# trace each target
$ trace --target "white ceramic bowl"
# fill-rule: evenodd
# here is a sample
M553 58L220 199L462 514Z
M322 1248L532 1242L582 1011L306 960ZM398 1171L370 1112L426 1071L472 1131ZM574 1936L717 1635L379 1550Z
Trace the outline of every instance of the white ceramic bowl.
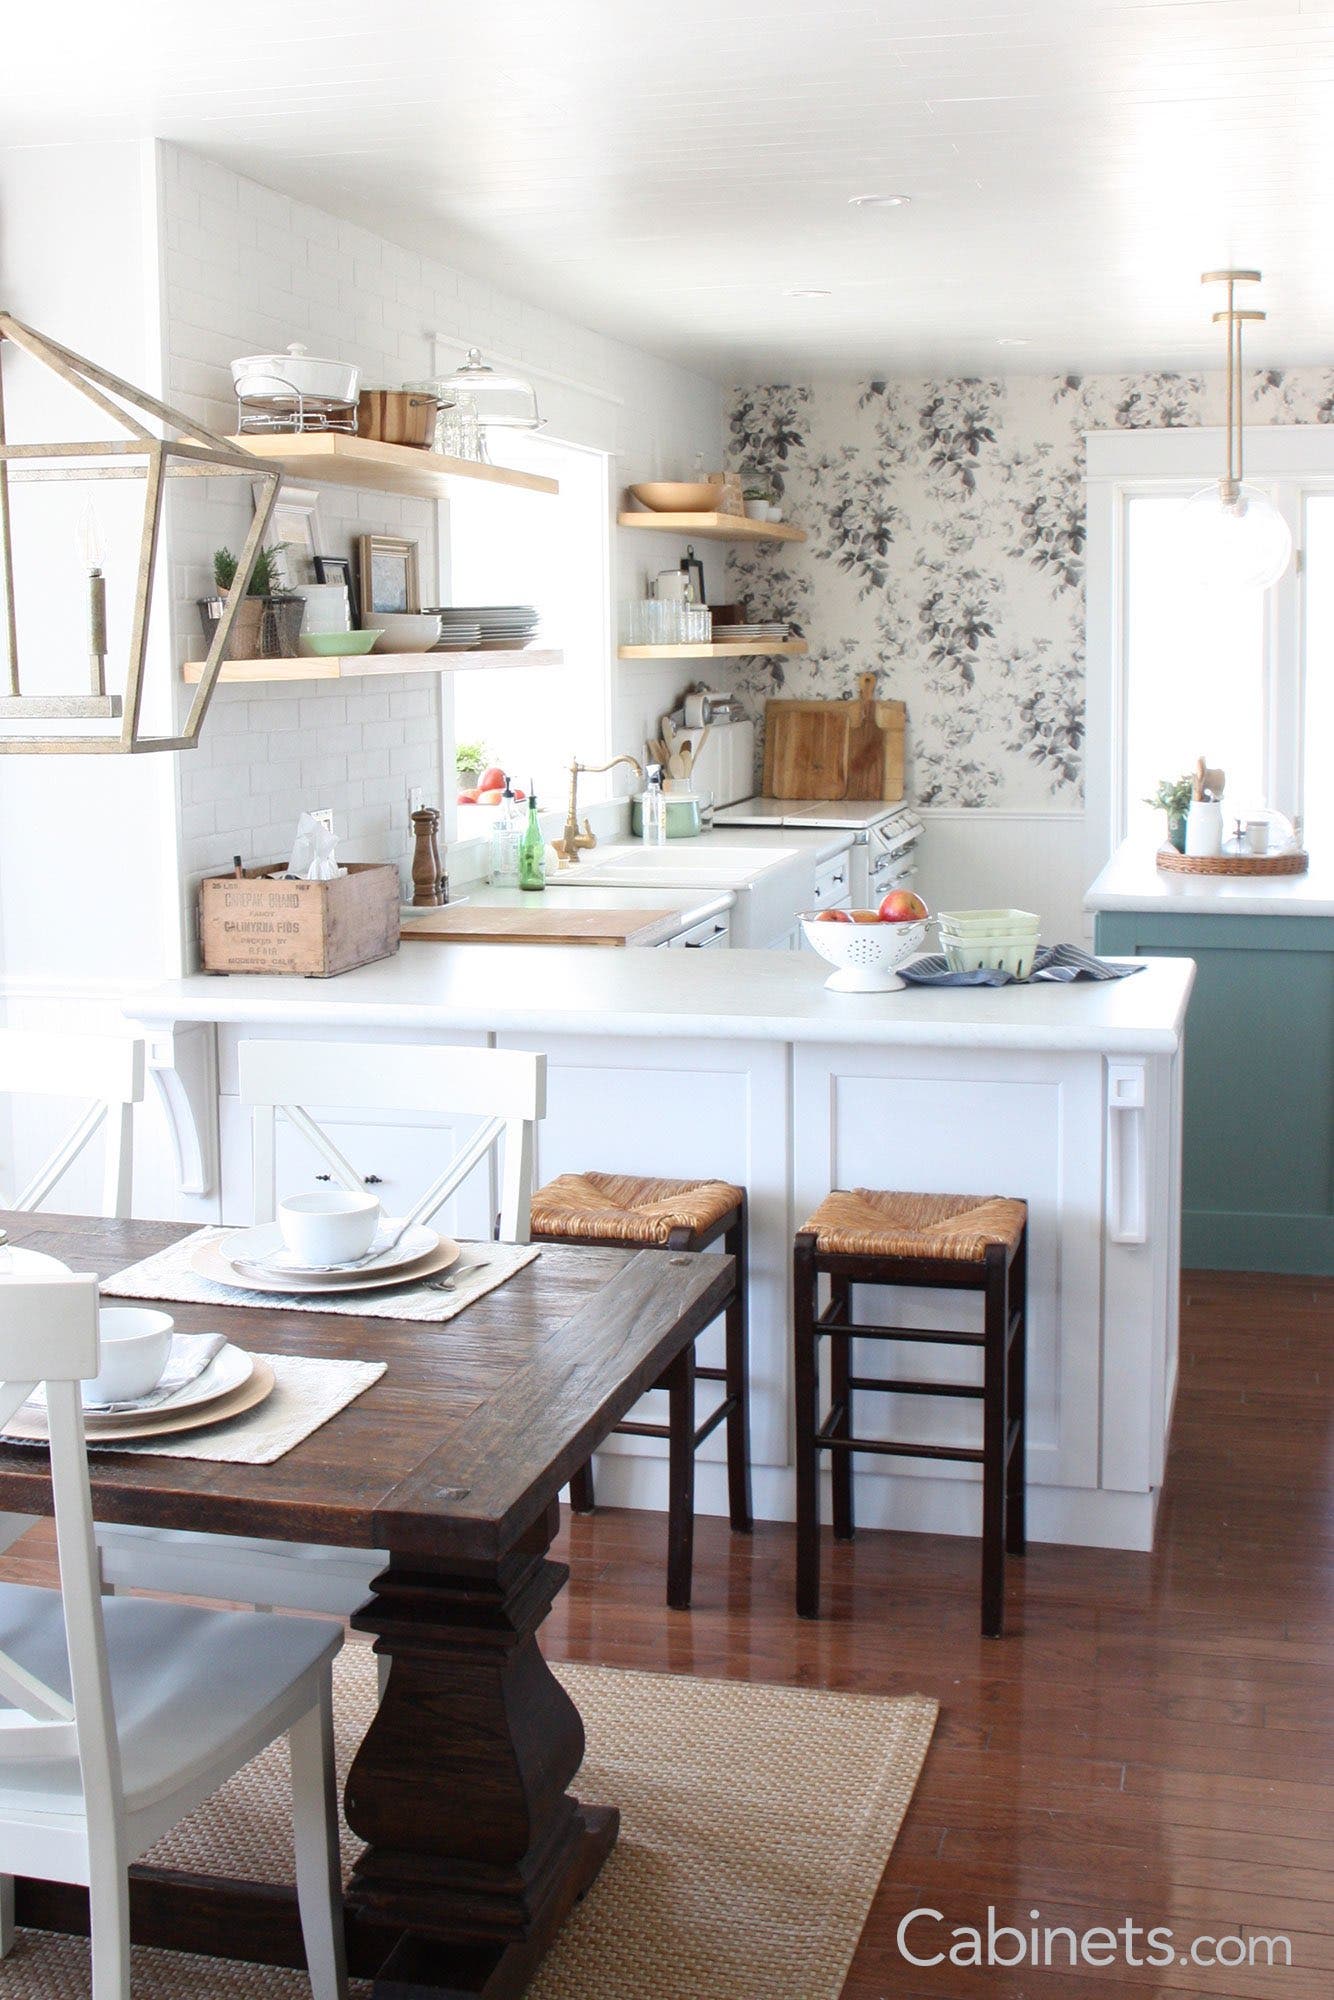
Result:
M315 1271L355 1260L368 1252L375 1237L382 1207L374 1195L335 1188L288 1197L278 1202L278 1220L285 1247L302 1264Z
M438 613L412 613L377 611L367 614L381 633L374 646L375 653L395 653L426 652L441 638L441 621Z
M825 983L832 990L847 992L884 992L897 988L897 968L920 950L927 928L926 922L860 924L819 919L809 912L800 918L805 939L818 954L837 969Z
M1040 918L1036 913L1008 908L959 911L939 911L935 920L942 934L949 933L960 938L977 937L991 938L1007 935L1023 936L1040 928Z
M102 1307L99 1312L99 1369L97 1375L81 1384L82 1401L88 1406L128 1401L148 1395L159 1383L169 1360L174 1324L172 1316L159 1311L135 1307Z

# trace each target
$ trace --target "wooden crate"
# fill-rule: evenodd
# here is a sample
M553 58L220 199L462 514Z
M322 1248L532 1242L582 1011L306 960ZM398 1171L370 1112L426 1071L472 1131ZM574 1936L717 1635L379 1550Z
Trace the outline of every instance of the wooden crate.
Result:
M247 870L240 878L231 873L204 878L199 889L199 930L202 966L207 972L272 973L326 978L398 952L400 941L400 885L398 868L390 864L349 864L346 874L327 882L281 880L282 861Z

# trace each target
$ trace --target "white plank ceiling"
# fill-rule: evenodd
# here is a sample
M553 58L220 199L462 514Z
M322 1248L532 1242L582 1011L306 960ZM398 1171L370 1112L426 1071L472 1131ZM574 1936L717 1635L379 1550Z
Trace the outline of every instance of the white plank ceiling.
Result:
M599 328L734 379L808 371L1105 369L1217 364L1221 348L1197 274L1228 262L1263 266L1269 323L1250 345L1257 363L1329 361L1334 320L1334 0L673 0L376 0L142 0L121 4L8 9L0 81L0 140L24 146L132 134L165 136ZM863 192L909 195L906 207L858 211L848 199Z

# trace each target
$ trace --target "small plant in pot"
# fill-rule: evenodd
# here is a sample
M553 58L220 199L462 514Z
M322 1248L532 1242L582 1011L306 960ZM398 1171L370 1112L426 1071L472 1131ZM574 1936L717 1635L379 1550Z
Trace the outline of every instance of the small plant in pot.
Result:
M457 744L455 752L456 775L461 789L475 788L486 762L486 746L480 741L470 741Z
M766 484L748 483L743 490L743 499L746 518L757 521L764 521L769 518L770 492Z
M1178 778L1161 780L1154 793L1143 802L1166 813L1168 825L1167 833L1168 843L1179 852L1185 852L1186 814L1193 798L1193 780L1188 774Z
M224 658L231 660L279 655L282 633L291 625L291 650L295 653L295 637L300 625L300 597L281 588L275 561L286 544L277 543L258 551L245 588L245 597L236 614ZM206 643L210 644L225 610L227 597L236 586L238 563L232 551L224 546L213 553L213 575L217 595L197 600Z

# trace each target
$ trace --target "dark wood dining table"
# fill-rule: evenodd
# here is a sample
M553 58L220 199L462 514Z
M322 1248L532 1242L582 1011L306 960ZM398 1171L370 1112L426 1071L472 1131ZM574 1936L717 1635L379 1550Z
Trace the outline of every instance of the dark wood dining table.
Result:
M580 1714L543 1659L536 1635L569 1571L548 1558L564 1484L643 1392L679 1361L726 1301L732 1260L679 1252L550 1247L514 1277L445 1324L235 1305L171 1305L182 1331L221 1328L234 1343L264 1353L385 1361L385 1375L280 1461L264 1466L97 1450L90 1458L95 1515L106 1520L388 1551L370 1599L352 1621L391 1662L384 1695L350 1770L343 1809L365 1845L347 1889L349 1963L381 2000L499 2000L524 1992L572 1904L592 1883L618 1835L615 1805L585 1807L567 1791L584 1757ZM223 1881L140 1867L132 1871L132 1932L137 1942L280 1965L304 1964L294 1893L274 1885ZM3 1214L10 1240L105 1278L186 1235L183 1224ZM0 1444L0 1510L41 1516L51 1510L44 1451ZM86 1930L84 1891L25 1879L18 1884L18 1920L41 1928Z

